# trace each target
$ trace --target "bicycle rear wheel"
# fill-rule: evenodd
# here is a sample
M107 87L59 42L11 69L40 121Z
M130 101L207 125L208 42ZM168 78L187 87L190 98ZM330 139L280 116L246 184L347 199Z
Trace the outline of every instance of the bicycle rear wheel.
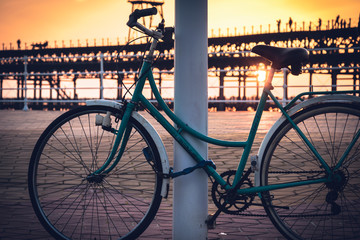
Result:
M340 168L335 171L337 182L315 184L282 189L262 193L262 202L267 213L273 223L281 233L289 239L359 239L360 233L360 139L358 139ZM360 128L360 107L357 105L335 104L330 105L322 104L302 111L294 115L293 120L306 136L331 168L333 169ZM289 122L285 121L274 133L266 147L261 170L261 185L266 185L307 180L326 176L324 168L293 128Z
M29 167L28 182L31 201L36 214L44 227L54 238L62 239L133 239L139 236L148 226L154 218L161 202L162 175L156 173L162 172L162 167L158 151L153 140L143 126L134 119L130 118L129 125L132 129L125 151L119 163L110 173L90 177L92 173L101 167L109 155L116 135L95 125L95 115L105 116L109 111L113 122L118 122L113 127L117 129L121 121L122 116L117 109L101 106L86 106L70 111L57 118L44 132L39 139L33 151Z

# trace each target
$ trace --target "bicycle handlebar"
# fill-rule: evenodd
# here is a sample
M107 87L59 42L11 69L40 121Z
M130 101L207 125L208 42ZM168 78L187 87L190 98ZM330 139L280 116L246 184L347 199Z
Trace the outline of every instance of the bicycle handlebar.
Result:
M131 28L136 27L147 35L152 37L156 39L160 39L163 38L163 34L161 31L151 30L147 28L141 24L136 21L141 17L149 16L157 14L157 10L156 7L152 7L154 8L150 8L141 10L137 9L132 13L131 13L129 17L129 22L128 20L127 25Z
M129 22L128 20L127 24L129 27L133 27L136 26L137 20L141 17L149 16L158 14L157 13L157 8L155 7L151 8L149 8L141 10L137 9L132 13L131 13L129 17Z

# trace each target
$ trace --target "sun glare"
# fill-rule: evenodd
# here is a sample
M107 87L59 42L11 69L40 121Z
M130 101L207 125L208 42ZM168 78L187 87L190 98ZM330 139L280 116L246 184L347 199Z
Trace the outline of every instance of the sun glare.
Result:
M258 77L258 81L263 82L265 81L266 77L266 71L262 70L258 70L257 73Z

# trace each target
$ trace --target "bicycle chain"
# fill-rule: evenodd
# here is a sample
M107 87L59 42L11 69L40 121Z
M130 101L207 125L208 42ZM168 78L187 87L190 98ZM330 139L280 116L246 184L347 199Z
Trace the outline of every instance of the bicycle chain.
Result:
M294 218L297 217L312 217L329 216L333 216L337 214L313 214L303 215L299 214L297 215L277 215L280 217ZM236 214L232 213L228 213L231 215L249 216L256 217L268 217L268 215L264 214L252 214L240 213Z
M323 171L271 171L267 173L272 174L288 174L303 173L309 174L310 172L310 174L314 173L312 174L317 173L317 174L326 173Z
M320 174L325 172L323 171L272 171L268 173L271 174L297 174L301 173L308 174ZM303 217L313 217L330 216L337 215L332 213L330 214L309 214L285 215L279 215L279 217L286 217L290 218ZM226 214L233 215L245 216L254 217L268 217L268 215L266 214L258 214L246 213L236 212L238 213L233 212L229 212ZM252 206L251 205L251 203L250 203L248 207Z

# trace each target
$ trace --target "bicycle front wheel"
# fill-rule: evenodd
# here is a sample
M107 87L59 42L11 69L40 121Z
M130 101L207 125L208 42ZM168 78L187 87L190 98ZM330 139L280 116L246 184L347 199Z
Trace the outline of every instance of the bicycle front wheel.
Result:
M360 140L358 139L339 169L334 170L334 175L337 180L332 182L293 187L261 193L264 207L269 217L280 232L289 239L359 239L360 233ZM333 170L360 128L360 109L358 105L335 104L330 105L323 104L304 110L294 115L293 120L327 163ZM324 169L319 161L314 155L288 121L285 121L274 133L266 147L261 170L261 182L263 186L274 184L309 180L327 176Z
M143 126L134 119L130 118L129 125L132 129L126 148L120 161L114 169L108 173L94 176L93 173L102 166L112 150L115 134L105 130L95 124L96 115L104 116L110 111L113 125L117 129L121 121L122 116L117 109L100 106L85 106L70 111L57 118L44 132L39 139L32 154L29 169L28 180L30 197L35 212L45 229L54 237L58 239L133 239L137 237L146 229L153 219L160 205L161 197L162 176L156 173L162 172L162 167L158 151L152 138Z

